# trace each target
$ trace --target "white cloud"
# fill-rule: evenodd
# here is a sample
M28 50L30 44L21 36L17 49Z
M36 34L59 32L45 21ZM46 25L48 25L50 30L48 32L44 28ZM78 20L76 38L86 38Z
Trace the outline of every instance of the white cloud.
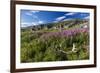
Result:
M67 16L77 14L73 12L70 13L66 13L65 15Z
M59 21L56 20L52 22L56 23Z
M37 13L41 11L39 11L29 11L32 13Z
M38 21L39 24L43 24L45 22L41 21Z
M31 25L36 25L43 24L45 22L40 20L36 22L32 22Z
M56 18L56 21L59 21L65 18L65 16L61 16L61 17Z
M73 19L71 18L66 18L68 19L64 19L63 21L67 21Z
M69 19L64 19L65 18L67 17L65 16L73 15L77 13L71 12L69 13L67 13L63 16L56 18L57 19L53 22L57 22L62 20L64 20L62 19L67 20Z
M34 22L34 20L38 21L39 19L39 17L35 14L34 14L31 12L26 12L26 15L30 16L33 20Z
M22 22L21 25L21 27L26 27L34 25L38 25L38 23L34 22Z
M79 14L82 16L86 16L88 14L83 13Z
M43 21L38 20L40 21L35 22L37 21L31 22L23 22L21 23L21 27L26 27L36 25L43 24L45 22Z
M88 17L84 17L84 19L90 19L90 16L86 16Z
M31 25L38 25L38 23L34 22L32 22Z
M26 25L27 24L31 24L27 22L22 22L24 23L20 23Z
M32 16L34 13L37 13L41 11L29 11L25 13L27 14L26 15Z
M27 11L26 15L31 16L32 16L32 13L28 12Z
M21 25L21 27L25 27L30 26L31 23L27 22L22 22Z
M38 16L34 15L32 16L34 20L34 18L37 19L38 19Z

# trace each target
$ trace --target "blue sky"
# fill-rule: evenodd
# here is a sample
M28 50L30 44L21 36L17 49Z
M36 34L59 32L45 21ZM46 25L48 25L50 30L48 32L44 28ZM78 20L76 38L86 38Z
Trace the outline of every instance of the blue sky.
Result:
M64 21L77 18L82 19L89 19L89 15L90 17L89 13L77 12L60 12L56 11L58 12L54 11L43 11L29 10L21 10L21 18L20 16L21 20L21 27L25 27L35 25L43 24L57 22Z

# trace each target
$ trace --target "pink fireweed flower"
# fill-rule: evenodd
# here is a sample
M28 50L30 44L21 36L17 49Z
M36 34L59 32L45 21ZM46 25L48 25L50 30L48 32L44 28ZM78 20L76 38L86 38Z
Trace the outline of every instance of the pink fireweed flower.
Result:
M89 29L85 28L77 28L75 29L63 30L61 33L60 31L54 32L49 32L44 34L39 38L44 39L46 39L54 37L69 37L73 36L77 34L84 33L88 33L89 31Z

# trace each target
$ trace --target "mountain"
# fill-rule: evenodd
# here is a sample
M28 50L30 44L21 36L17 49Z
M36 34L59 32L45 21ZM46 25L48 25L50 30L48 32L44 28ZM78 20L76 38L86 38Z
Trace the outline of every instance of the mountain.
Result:
M30 26L26 27L22 27L21 29L35 29L33 30L38 29L42 29L46 28L50 29L50 28L62 26L62 27L67 26L68 27L72 27L76 25L84 24L85 23L89 23L89 20L87 19L69 19L71 20L62 21L54 23L41 24L37 25Z

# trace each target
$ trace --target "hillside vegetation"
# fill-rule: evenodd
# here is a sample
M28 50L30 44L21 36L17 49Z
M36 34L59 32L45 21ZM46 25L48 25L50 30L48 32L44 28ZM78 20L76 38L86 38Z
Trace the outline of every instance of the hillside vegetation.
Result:
M42 24L38 25L32 26L21 28L21 62L37 62L54 61L61 61L78 60L84 60L89 59L89 22L88 20L74 19L76 20L71 20L55 23Z

